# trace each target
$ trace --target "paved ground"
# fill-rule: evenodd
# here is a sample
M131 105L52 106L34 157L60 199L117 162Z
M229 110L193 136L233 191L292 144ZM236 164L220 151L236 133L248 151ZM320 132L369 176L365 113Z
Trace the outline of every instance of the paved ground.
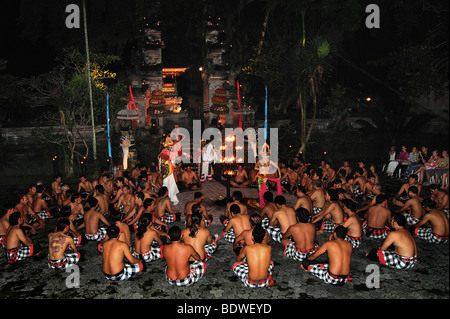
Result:
M173 312L186 301L205 299L215 303L219 300L230 299L245 301L262 299L272 305L272 313L277 300L294 301L298 299L362 299L366 300L381 299L449 299L449 245L430 245L418 239L419 261L413 269L406 271L395 270L379 266L379 288L366 286L366 281L375 274L371 268L375 264L365 258L365 253L372 248L380 245L381 241L366 238L360 248L353 250L351 270L354 277L353 283L340 287L328 285L302 270L299 263L284 256L281 244L271 242L275 266L273 276L275 284L273 288L257 289L245 288L233 274L230 267L230 262L235 256L231 249L231 244L221 238L218 250L207 264L206 275L193 286L180 288L172 287L166 282L164 274L165 263L161 260L152 262L144 272L127 281L115 283L107 281L102 275L101 266L101 255L97 252L95 243L86 244L83 248L86 253L86 260L80 263L79 288L69 288L74 274L47 269L45 257L38 260L27 260L15 265L6 264L3 250L0 251L0 299L54 299L58 298L71 299L152 299L157 300L176 299L170 306ZM204 201L209 213L213 214L215 222L209 227L213 234L221 232L222 227L219 223L219 217L224 208L215 204L213 198L226 195L226 187L217 181L205 183L203 187ZM54 227L54 221L50 219L45 230L41 230L33 239L47 247L46 238L47 231ZM180 204L175 208L182 209L185 202L193 199L193 191L179 194ZM256 189L248 188L242 190L245 198L256 198ZM398 182L389 182L388 191L395 191L399 186ZM288 205L293 205L295 198L291 195L286 195ZM323 243L328 237L326 233L318 237L319 244ZM173 224L184 226L184 220Z

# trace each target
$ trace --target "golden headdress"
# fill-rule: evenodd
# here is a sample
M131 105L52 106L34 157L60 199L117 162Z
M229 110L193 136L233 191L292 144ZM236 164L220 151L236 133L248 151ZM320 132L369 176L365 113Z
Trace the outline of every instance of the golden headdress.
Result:
M164 148L165 147L172 146L174 144L172 140L171 140L169 136L168 135L163 143Z
M267 143L266 141L261 148L260 150L260 154L263 155L270 155L270 148L268 144Z

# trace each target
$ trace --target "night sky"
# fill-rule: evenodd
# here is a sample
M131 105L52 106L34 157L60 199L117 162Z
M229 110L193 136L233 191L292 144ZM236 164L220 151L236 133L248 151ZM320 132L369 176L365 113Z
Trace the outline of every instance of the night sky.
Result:
M7 68L4 73L20 76L36 75L50 70L62 48L75 45L84 53L84 43L83 26L79 29L69 29L65 27L65 20L68 14L64 11L67 4L76 3L82 10L82 0L48 0L44 1L26 0L3 2L1 14L2 34L2 48L0 58L8 61ZM403 46L415 45L428 40L430 30L437 27L441 30L448 26L448 18L443 21L436 21L436 17L432 14L434 2L426 2L414 1L414 6L410 8L410 2L394 1L378 1L381 12L381 28L370 30L364 27L365 12L361 12L357 23L358 30L348 37L344 34L339 48L354 65L361 67L380 79L386 78L385 69L371 67L367 61L378 59ZM86 0L88 7L88 27L91 50L118 55L123 58L123 63L127 63L128 55L134 40L138 37L137 30L147 9L138 7L143 6L151 7L155 1L128 0L100 0L96 1ZM162 63L171 63L170 59L175 57L177 66L188 66L201 60L201 38L184 29L195 30L201 22L201 2L193 0L180 1L168 0L162 2L165 6L162 18L165 32L162 39L167 43ZM365 76L357 72L349 75L353 70L341 63L336 65L335 74L337 80L344 80L353 85L358 83ZM251 14L255 17L255 34L260 34L266 1L254 1L250 4L256 8ZM445 42L448 49L448 31L437 35L443 39L434 39L433 43ZM231 0L217 3L228 4L222 11L230 10L230 3L238 3L238 0ZM361 8L374 1L359 0ZM442 5L443 1L436 1L448 11L448 5ZM120 39L114 45L110 39ZM190 45L189 50L185 50L186 43ZM250 48L254 43L249 43Z

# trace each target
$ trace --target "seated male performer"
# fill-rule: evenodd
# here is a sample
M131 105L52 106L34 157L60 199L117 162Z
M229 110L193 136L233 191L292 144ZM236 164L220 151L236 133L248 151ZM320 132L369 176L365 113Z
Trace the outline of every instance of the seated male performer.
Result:
M54 269L65 269L69 267L78 263L81 256L77 249L72 237L68 235L70 226L70 222L67 218L63 218L58 220L56 227L56 231L52 233L48 234L49 243L48 264L49 268ZM67 250L68 246L70 246L72 250L68 253Z
M106 279L112 281L121 281L129 279L132 276L143 271L143 261L132 256L128 244L123 241L122 237L123 231L115 225L108 226L107 233L109 239L103 243L103 252L102 256L103 260L102 269ZM125 257L129 262L128 264L123 261Z
M164 255L166 262L166 279L169 284L180 287L192 285L202 278L206 270L206 264L202 261L200 256L191 245L184 244L182 241L184 235L178 226L172 226L168 232L171 242L172 243L164 246ZM193 263L189 263L191 257L195 260Z
M388 208L387 196L383 194L380 194L375 197L375 205L369 206L366 213L365 220L362 225L363 225L363 229L366 236L377 239L383 239L387 237L390 231L390 229L387 224L391 217L391 212Z
M284 234L291 225L297 223L295 211L292 207L287 207L285 197L281 195L275 197L274 201L278 209L274 212L267 228L267 232L274 241L281 243L282 238Z
M351 243L345 240L347 233L347 229L339 224L330 236L329 240L322 245L316 252L306 258L302 263L301 268L329 284L340 286L344 285L346 283L351 283L353 278L350 273L350 268L352 252L353 248ZM328 256L328 263L326 264L314 263L313 261L318 257L326 252Z
M298 223L290 226L282 238L281 242L284 248L284 254L285 256L301 262L319 248L319 246L316 242L316 228L314 224L310 222L311 216L309 212L306 208L299 208L295 211ZM292 241L288 238L292 236Z
M422 205L424 209L425 213L422 219L410 229L411 233L419 238L424 240L430 243L439 244L448 242L449 230L449 220L445 213L441 210L435 208L436 206L435 202L429 198L422 200ZM431 227L427 227L424 225L428 223L431 224Z
M208 228L200 226L203 220L203 216L198 212L193 212L191 216L191 225L182 230L182 234L188 234L187 236L183 236L183 242L186 244L191 245L200 256L202 261L206 261L210 259L217 248L217 240L220 238L217 233L213 238ZM196 261L192 256L189 261Z
M234 242L235 238L241 234L245 230L252 228L250 221L250 216L247 214L243 214L240 208L237 204L233 204L230 208L230 219L225 221L225 228L223 229L222 236L223 238L232 243Z
M135 233L135 238L134 242L135 246L135 250L132 255L136 258L142 259L145 262L150 262L159 259L163 259L163 242L160 238L158 232L154 229L153 224L154 217L150 213L146 213L141 216L140 224ZM156 245L152 244L156 242Z
M172 223L180 219L181 215L181 212L173 209L170 199L168 196L168 188L164 186L158 190L158 196L159 196L154 205L155 211L154 216L165 223Z
M402 215L398 214L394 214L390 221L391 227L395 230L390 232L382 244L378 249L373 249L365 255L371 260L378 261L382 264L391 268L402 269L410 269L414 267L417 261L417 246L414 238L411 234L405 227L407 224L406 218ZM392 244L394 247L394 251L389 250Z
M41 246L38 244L34 244L32 240L25 235L21 227L24 222L19 212L15 212L10 215L8 220L10 225L6 232L4 241L4 245L6 256L7 262L11 264L26 259L26 258L40 254Z
M266 233L262 226L256 225L252 232L254 244L245 246L236 258L236 262L232 265L232 269L235 275L239 277L246 287L253 288L272 287L274 283L272 277L272 275L274 264L271 259L272 255L272 246L263 243ZM244 257L247 261L244 262Z

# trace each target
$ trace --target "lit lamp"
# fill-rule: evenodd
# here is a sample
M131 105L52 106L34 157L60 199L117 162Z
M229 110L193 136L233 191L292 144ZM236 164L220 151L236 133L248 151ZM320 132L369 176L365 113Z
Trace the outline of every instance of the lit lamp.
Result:
M221 147L221 149L224 153L225 156L222 156L222 160L220 161L225 165L226 169L222 172L222 176L227 179L227 196L224 200L227 202L231 201L232 199L230 195L230 180L236 176L236 172L233 168L233 167L236 162L236 158L234 155L234 150L235 148L234 143L236 139L235 135L230 135L225 137L225 139L224 143ZM227 154L226 150L231 148L233 149L233 153L231 156Z
M83 159L80 163L81 167L81 174L85 176L86 174L86 157L83 157Z
M59 171L58 167L57 156L55 155L52 160L53 161L54 175L55 176L57 176L59 172L57 171Z

